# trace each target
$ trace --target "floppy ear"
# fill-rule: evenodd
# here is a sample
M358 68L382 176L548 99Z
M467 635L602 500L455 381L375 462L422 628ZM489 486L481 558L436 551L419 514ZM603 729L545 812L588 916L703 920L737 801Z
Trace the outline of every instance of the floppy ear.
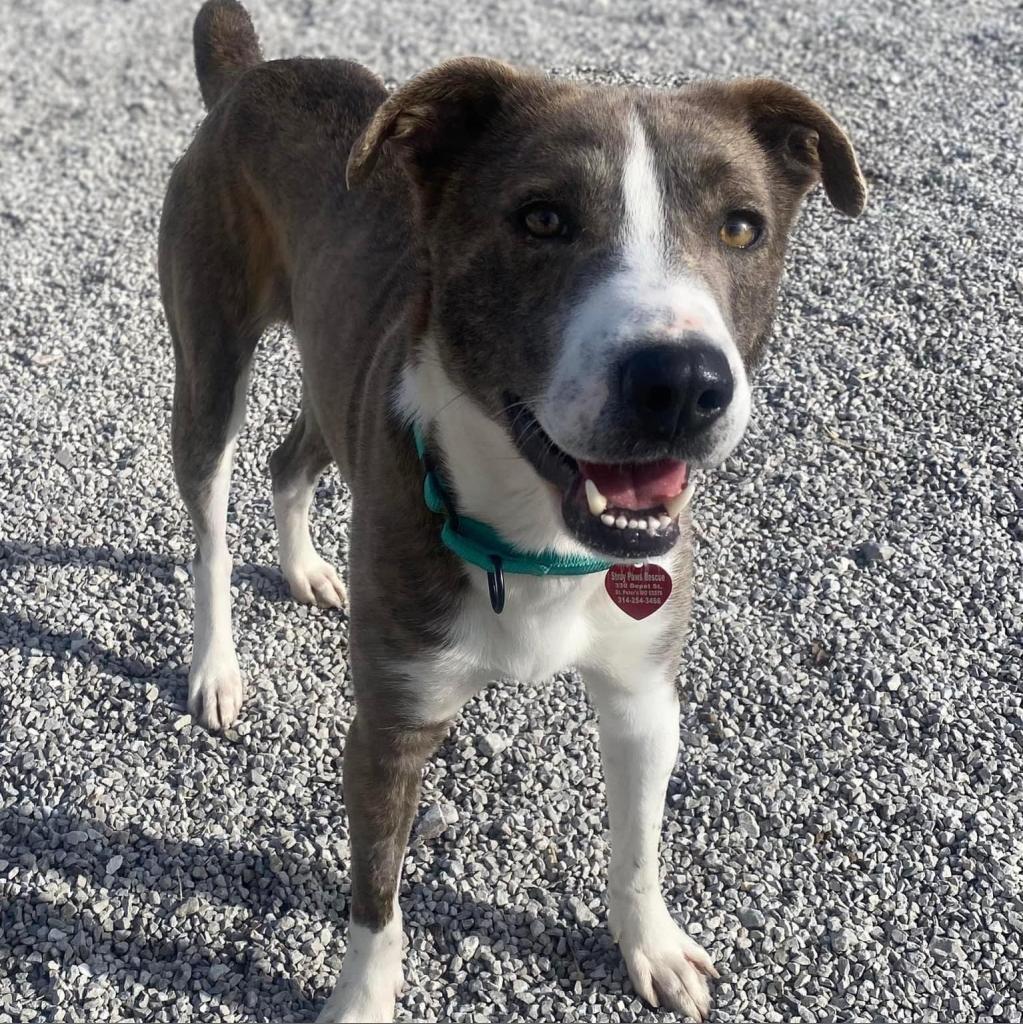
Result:
M802 92L784 83L769 79L746 79L729 83L724 87L731 101L740 108L748 126L792 183L805 192L819 179L832 205L844 213L857 217L866 204L867 188L849 138L827 112Z
M405 169L420 184L440 169L481 130L499 107L504 96L521 75L510 66L494 60L471 57L450 60L415 77L385 100L353 147L348 160L346 176L349 188L357 186L369 177L385 145L392 147Z

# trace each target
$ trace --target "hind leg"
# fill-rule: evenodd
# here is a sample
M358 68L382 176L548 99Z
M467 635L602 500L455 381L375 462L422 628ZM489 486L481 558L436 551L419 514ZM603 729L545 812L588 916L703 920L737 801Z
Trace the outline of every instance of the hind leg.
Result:
M186 373L179 362L175 393L172 434L175 471L178 484L192 521L197 545L193 566L194 586L194 643L189 678L188 708L194 719L211 731L225 728L235 721L243 699L243 685L232 634L230 582L232 563L226 540L226 523L230 478L235 444L244 419L251 346L223 345L223 338L210 339L209 348L194 344L189 346L193 353L222 352L215 365L201 359Z
M317 553L310 536L309 513L317 481L332 460L315 418L308 409L303 409L284 442L271 456L270 465L273 482L273 504L278 533L281 570L295 599L303 603L336 608L343 607L347 600L345 588L336 570Z

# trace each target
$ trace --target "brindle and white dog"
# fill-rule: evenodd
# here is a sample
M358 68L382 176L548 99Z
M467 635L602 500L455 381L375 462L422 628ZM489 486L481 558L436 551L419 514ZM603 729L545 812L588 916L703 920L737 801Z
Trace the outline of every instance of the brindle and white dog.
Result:
M263 62L251 21L235 0L210 0L195 23L195 59L208 115L171 177L160 233L161 290L177 359L172 442L177 479L196 531L194 648L189 681L190 712L208 729L224 729L238 714L244 692L232 636L225 521L233 450L244 414L249 368L261 333L275 321L292 325L304 367L302 411L271 463L282 572L297 600L337 608L346 598L338 573L313 549L307 517L317 478L334 460L351 488L351 660L358 704L344 753L344 794L351 827L352 893L348 951L322 1021L390 1020L402 981L402 926L396 891L423 767L464 703L495 677L541 679L576 665L598 711L611 837L608 921L640 996L700 1019L708 1013L711 960L673 920L658 889L658 847L663 800L678 748L677 666L690 600L690 499L693 471L720 463L740 441L750 414L750 377L768 333L789 230L804 194L820 179L833 206L853 216L865 205L865 184L847 136L824 110L794 88L768 79L697 83L677 91L589 86L474 58L449 60L389 94L376 76L352 61L298 59ZM551 559L585 557L662 566L674 579L670 598L656 612L638 620L611 601L603 575L507 575L504 612L495 614L487 572L459 558L441 539L443 518L426 506L415 432L456 516L482 521L516 549Z

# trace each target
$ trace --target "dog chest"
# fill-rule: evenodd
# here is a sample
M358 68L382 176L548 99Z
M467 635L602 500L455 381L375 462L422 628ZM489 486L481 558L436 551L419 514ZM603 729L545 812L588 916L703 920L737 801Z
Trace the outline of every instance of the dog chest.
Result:
M449 717L489 682L506 678L529 682L542 681L571 668L596 670L628 681L647 673L652 650L659 645L672 620L667 611L636 622L607 598L603 572L583 577L506 577L507 597L505 609L499 616L492 611L483 574L474 572L473 584L448 625L446 644L403 668L413 682L424 719L435 720Z

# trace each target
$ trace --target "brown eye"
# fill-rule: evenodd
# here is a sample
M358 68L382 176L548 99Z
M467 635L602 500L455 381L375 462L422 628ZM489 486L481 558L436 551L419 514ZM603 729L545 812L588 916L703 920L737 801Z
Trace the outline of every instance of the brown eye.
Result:
M527 208L522 214L522 223L527 232L534 237L542 239L549 239L564 236L567 232L567 223L562 214L556 209L549 205L538 204Z
M719 230L719 237L726 246L737 249L748 249L758 240L761 234L761 228L758 222L747 214L736 213L729 215Z

